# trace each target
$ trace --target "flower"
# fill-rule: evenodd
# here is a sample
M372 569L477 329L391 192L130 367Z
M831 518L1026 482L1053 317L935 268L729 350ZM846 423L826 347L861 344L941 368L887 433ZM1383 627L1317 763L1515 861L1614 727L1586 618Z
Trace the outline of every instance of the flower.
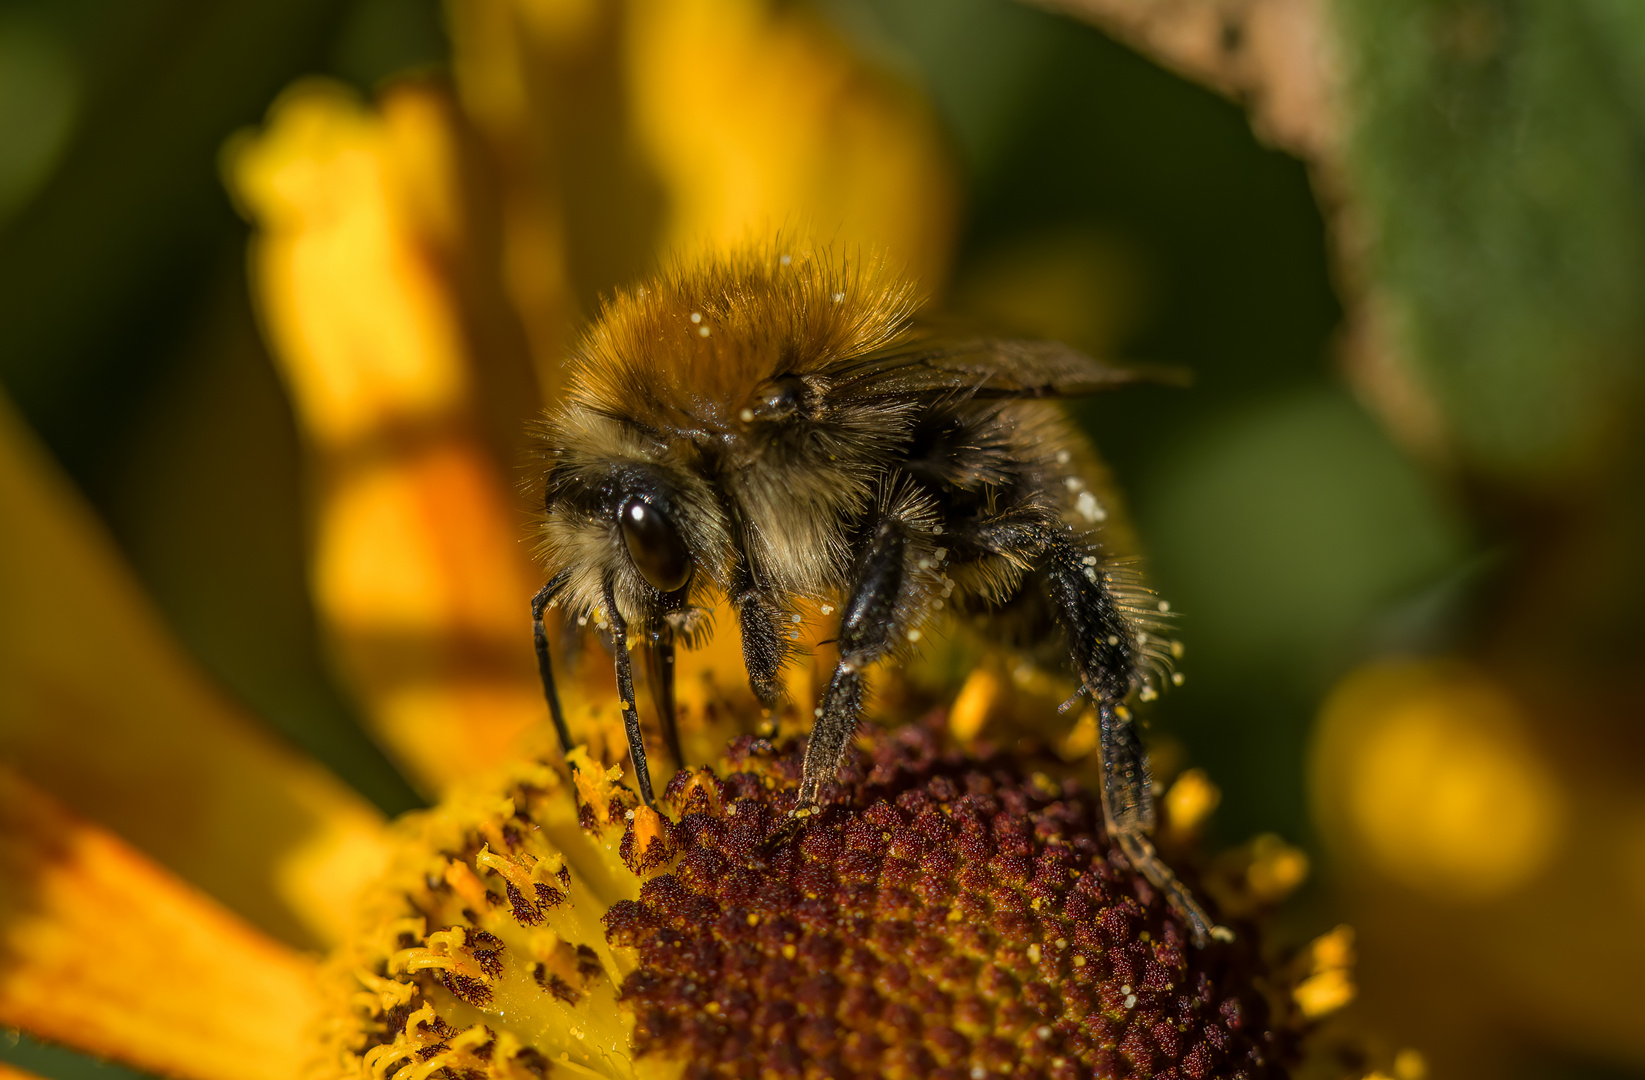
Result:
M301 82L274 104L264 129L235 138L223 155L227 183L255 230L250 262L263 326L305 438L314 483L312 593L339 665L382 745L441 808L391 826L331 775L265 736L182 657L86 512L9 413L0 409L1 606L0 693L0 1024L156 1073L198 1080L292 1077L310 1070L317 1045L332 1048L330 1063L413 1080L441 1069L542 1072L594 1036L642 1069L676 1068L708 1030L679 1021L693 997L665 966L668 880L688 891L727 815L767 813L787 795L793 751L742 741L719 772L697 771L669 788L674 819L638 807L600 763L615 759L610 688L597 681L565 688L583 765L574 777L533 755L544 711L523 626L534 581L499 451L557 385L557 365L579 306L663 249L799 220L887 250L939 287L951 240L955 189L931 115L914 93L860 61L825 26L795 7L743 0L546 5L476 0L454 6L455 82L401 81L368 106L331 82ZM1250 952L1186 952L1172 915L1108 853L1088 797L1023 765L918 732L878 738L847 802L801 836L763 838L785 868L867 827L897 834L933 815L987 836L959 852L948 887L998 854L1007 878L928 941L984 943L965 912L1011 913L993 958L972 957L992 987L1049 986L951 1017L891 1051L989 1069L1017 1054L1050 1069L1178 1060L1188 1076L1289 1054L1289 999L1254 997ZM682 661L682 725L693 760L718 759L729 733L761 724L729 638ZM541 1024L526 1034L484 1019L526 970ZM831 947L838 910L774 948L785 963ZM841 851L816 872L846 890L863 859ZM984 732L1005 683L968 704L968 734ZM812 700L814 673L801 664L788 674L793 701ZM592 93L593 120L564 110L571 82ZM796 1030L796 1055L829 1053L821 1034ZM785 907L748 909L776 926ZM431 1040L395 1058L400 1039ZM313 954L336 947L324 973Z
M1330 1013L1351 995L1339 932L1319 942L1296 979L1296 1001L1260 992L1267 970L1249 932L1234 945L1195 949L1183 920L1106 839L1096 798L1075 779L1056 780L1006 755L956 747L939 712L920 723L869 733L841 775L836 801L801 831L786 825L800 778L801 749L748 734L731 742L720 767L678 771L656 812L578 749L574 775L542 762L521 763L500 780L400 822L394 871L374 891L369 917L331 965L333 1016L324 1076L416 1079L448 1069L463 1075L529 1078L561 1063L584 1075L791 1076L1264 1076L1284 1074L1304 1018Z

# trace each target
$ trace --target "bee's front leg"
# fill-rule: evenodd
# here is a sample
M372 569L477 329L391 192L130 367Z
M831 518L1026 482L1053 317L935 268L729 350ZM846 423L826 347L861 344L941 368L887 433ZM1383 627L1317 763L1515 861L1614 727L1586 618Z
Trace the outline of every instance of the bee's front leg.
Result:
M746 568L742 568L731 600L739 618L745 665L751 689L765 708L775 708L782 696L781 669L789 654L788 642L784 635L783 625L786 621L782 608L769 592L754 586Z
M628 652L627 625L616 605L610 581L605 586L605 605L615 652L616 678L626 736L641 795L647 807L654 807L655 803L651 777L636 705L631 662Z
M807 816L815 810L821 785L834 779L861 714L863 688L861 671L887 654L897 643L899 633L907 633L905 560L914 537L906 522L889 513L872 526L858 559L854 581L842 613L838 636L839 662L822 698L805 756L795 816Z
M544 622L544 611L570 579L570 571L562 571L551 579L534 597L531 603L535 646L541 684L550 714L564 753L569 754L572 745L555 682L550 649Z

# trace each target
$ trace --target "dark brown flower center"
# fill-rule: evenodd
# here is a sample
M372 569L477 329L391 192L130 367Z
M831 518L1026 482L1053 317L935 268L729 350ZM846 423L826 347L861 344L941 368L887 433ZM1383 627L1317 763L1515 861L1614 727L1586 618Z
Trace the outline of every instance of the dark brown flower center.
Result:
M688 1076L981 1077L1263 1076L1281 1074L1290 1039L1271 1032L1267 1006L1252 983L1260 970L1248 941L1196 950L1182 921L1106 840L1097 800L1074 784L1022 771L1003 758L979 761L942 748L935 731L912 726L874 739L871 751L843 771L834 803L797 830L788 823L800 770L798 753L749 737L733 743L724 780L706 768L676 777L665 797L677 820L637 855L631 827L624 857L671 868L645 882L636 901L619 901L604 918L610 944L637 948L639 964L621 984L622 1000L635 1010L637 1053L686 1059Z

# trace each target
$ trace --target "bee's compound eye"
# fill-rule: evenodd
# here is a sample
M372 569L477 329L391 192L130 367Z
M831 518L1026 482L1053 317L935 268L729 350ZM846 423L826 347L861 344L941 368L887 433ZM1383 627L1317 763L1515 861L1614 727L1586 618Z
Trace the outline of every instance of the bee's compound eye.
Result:
M638 497L631 497L619 509L619 521L626 547L636 567L647 582L661 593L672 593L683 587L689 579L692 571L692 558L672 523L660 509Z

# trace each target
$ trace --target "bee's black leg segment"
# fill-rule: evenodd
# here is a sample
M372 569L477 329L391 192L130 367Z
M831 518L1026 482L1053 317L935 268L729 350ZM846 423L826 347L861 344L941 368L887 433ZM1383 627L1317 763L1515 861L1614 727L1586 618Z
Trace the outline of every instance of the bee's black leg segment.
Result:
M659 620L654 628L647 634L646 653L647 680L662 728L665 742L678 767L684 768L686 764L681 747L677 724L675 694L675 650L672 627Z
M1097 552L1079 548L1059 535L1048 542L1042 566L1047 593L1068 638L1076 673L1097 705L1102 776L1101 799L1108 832L1138 872L1163 893L1188 924L1196 946L1231 938L1231 932L1215 923L1159 856L1148 836L1156 822L1146 751L1134 720L1122 702L1130 690L1136 667L1134 636L1104 575Z
M833 779L858 722L862 701L862 682L860 674L842 664L835 671L823 696L807 747L796 809L797 813L807 813L815 808L821 785Z
M842 613L838 637L840 661L823 696L805 756L796 813L804 813L815 808L821 786L834 778L860 717L862 701L861 670L885 655L894 644L892 637L899 623L896 613L904 582L904 559L909 537L902 523L890 516L880 520L869 535L856 569L855 583Z
M544 610L569 580L569 573L563 572L554 577L538 591L531 603L534 639L540 679L552 721L564 753L569 753L572 745L553 675L552 660L544 622Z
M1157 853L1148 835L1156 824L1146 752L1129 712L1122 706L1101 702L1098 707L1102 786L1101 799L1109 833L1136 870L1161 892L1188 924L1195 946L1204 947L1211 939L1232 940L1231 931L1217 925Z
M655 803L650 772L635 700L626 624L616 607L609 583L605 591L606 610L610 625L615 654L616 678L626 736L641 795L646 805L651 808Z
M1153 830L1156 821L1151 789L1152 782L1145 751L1129 712L1124 706L1100 701L1098 711L1102 782L1102 803L1109 831L1112 835L1145 834Z
M1214 923L1203 908L1158 855L1148 835L1156 822L1146 753L1132 719L1124 707L1103 702L1098 705L1102 785L1101 799L1109 832L1136 870L1161 891L1188 923L1195 945L1203 947L1213 938L1226 941L1232 933Z
M789 653L788 643L783 635L782 610L767 593L745 580L733 594L733 603L738 613L745 664L751 689L766 708L775 708L783 692L779 676L781 668Z

